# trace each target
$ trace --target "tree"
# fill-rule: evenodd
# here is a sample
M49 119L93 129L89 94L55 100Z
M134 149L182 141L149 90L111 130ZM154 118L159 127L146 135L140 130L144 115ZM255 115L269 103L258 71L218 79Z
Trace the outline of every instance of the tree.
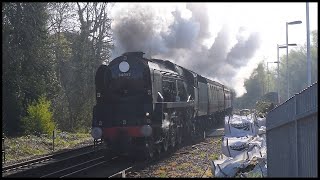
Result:
M74 105L74 112L78 112L74 116L74 121L77 120L76 126L81 127L89 127L91 124L92 114L92 110L95 100L95 91L94 82L95 72L99 65L110 57L110 49L112 46L111 31L111 21L108 17L107 10L107 3L77 3L77 11L80 23L80 32L78 37L77 37L73 47L73 56L72 60L73 64L76 68L74 70L74 76L73 85L75 86L73 95L76 96L71 103Z
M304 46L300 46L295 48L291 50L288 57L289 83L289 95L292 96L296 93L298 93L307 87L307 57L306 43ZM317 37L317 31L312 31L312 43L310 48L311 54L311 62L312 66L311 73L311 78L312 84L318 80L318 68ZM282 65L286 65L286 57L285 55L280 58L281 65L280 72L281 73L280 80L281 80L280 87L281 91L280 95L283 101L287 99L287 83L286 68Z
M270 70L270 74L266 74L264 66L260 63L256 69L252 73L249 79L245 80L245 87L247 91L242 97L236 98L235 103L236 108L254 108L254 102L260 98L267 92L264 87L268 86L270 90L274 88L275 92L278 88L278 78L280 78L280 98L283 103L287 98L287 86L286 55L283 55L280 59L280 75L281 76L277 77L275 70ZM307 68L306 49L306 45L291 49L288 58L289 65L288 69L289 75L290 96L292 96L296 93L298 93L307 87ZM313 31L312 34L311 54L312 72L312 83L316 82L318 79L318 50L317 52L318 42L317 38L318 36L317 31Z
M55 119L58 121L59 129L66 131L71 129L72 115L72 108L70 103L72 94L72 85L70 79L72 76L72 67L71 62L72 54L72 50L71 46L75 39L69 37L69 31L73 32L76 26L75 22L77 21L73 3L48 3L48 11L49 15L48 24L49 27L51 47L53 51L53 56L57 64L55 71L56 72L59 85L60 89L57 93L57 97L52 102L54 110L55 108L54 115Z
M51 134L55 128L56 126L53 120L51 109L51 105L50 101L45 98L45 96L41 96L38 100L38 101L33 102L28 105L27 112L27 116L23 117L22 119L22 123L25 134L36 134L34 135L43 134Z
M46 11L47 3L3 3L3 29L2 33L4 38L3 43L3 98L3 102L5 105L3 111L3 119L5 126L5 132L11 135L15 135L22 131L20 121L22 117L26 115L26 111L29 103L39 98L43 93L50 99L56 98L57 87L58 89L56 75L54 70L55 66L51 51L49 47L48 35L46 26L48 15Z
M110 48L112 47L111 30L111 21L108 17L107 8L108 3L50 3L49 7L50 17L50 24L49 28L52 35L52 46L54 50L55 57L58 64L56 70L62 90L59 94L59 100L53 104L57 110L55 116L60 117L60 123L62 129L70 129L75 130L81 128L90 126L92 117L92 109L95 100L94 79L95 71L102 62L108 60L110 56ZM73 26L67 25L71 18L73 22ZM78 28L81 31L73 31Z

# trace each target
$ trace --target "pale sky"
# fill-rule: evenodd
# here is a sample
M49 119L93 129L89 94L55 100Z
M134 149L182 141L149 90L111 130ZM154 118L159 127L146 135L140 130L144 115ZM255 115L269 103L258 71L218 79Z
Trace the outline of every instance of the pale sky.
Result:
M230 26L234 26L236 31L241 26L245 26L252 31L259 32L262 40L260 49L256 53L255 57L250 60L247 67L241 69L238 75L240 77L249 77L252 71L263 58L266 58L266 61L271 62L277 60L277 44L286 44L286 22L296 21L300 20L303 24L289 25L288 30L288 39L289 43L296 43L298 46L306 44L306 3L209 3L208 5L211 10L210 15L212 33L217 31L213 24L220 24L224 23ZM309 3L309 16L310 32L313 30L318 30L318 10L317 3ZM239 95L245 92L242 81L237 85L236 89ZM284 55L286 53L285 49L279 49L279 56ZM275 67L278 65L269 63L269 68Z
M288 31L289 37L289 43L296 43L298 46L306 44L306 3L301 2L299 3L207 3L209 20L209 30L211 34L211 38L206 39L204 42L208 47L213 43L218 33L221 29L223 25L227 25L230 31L230 37L234 38L231 42L231 48L236 42L236 35L240 27L244 27L248 34L252 32L259 32L261 40L260 47L256 52L253 58L250 59L247 66L240 69L235 77L239 79L234 88L239 96L246 92L243 86L244 78L248 78L258 63L265 59L268 61L276 61L277 49L277 44L286 44L286 22L296 21L300 20L303 24L289 25ZM166 19L166 16L172 16L171 13L176 7L182 11L182 15L186 17L190 16L190 11L186 10L186 3L145 3L147 4L156 7L157 13L161 14L160 18ZM310 32L318 29L318 10L317 3L309 3L309 14ZM115 9L119 8L121 9L128 4L126 3L116 3ZM285 54L285 49L280 49L280 56ZM276 67L276 64L269 64L269 68Z

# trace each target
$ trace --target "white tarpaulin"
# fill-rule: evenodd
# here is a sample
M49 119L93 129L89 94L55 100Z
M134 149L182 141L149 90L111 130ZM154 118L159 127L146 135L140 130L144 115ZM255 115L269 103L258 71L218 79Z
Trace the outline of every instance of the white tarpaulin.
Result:
M266 140L262 137L256 136L246 136L242 137L223 137L222 146L222 154L228 157L234 157L241 153L250 150L248 149L252 149L253 146L256 146L260 148L264 145L262 142Z
M227 117L225 119L225 135L222 142L222 150L223 156L218 160L212 161L212 166L211 170L215 177L233 177L239 173L242 177L251 176L250 173L241 172L248 169L249 165L254 166L254 167L250 172L260 177L266 177L266 148L265 125L265 118L257 118L254 114L250 114L246 116L233 115L235 116Z
M230 117L225 117L225 127L224 125L225 132L225 136L234 137L240 137L249 135L253 136L257 134L258 132L258 128L259 128L254 116L252 115L242 116L236 115L234 115Z

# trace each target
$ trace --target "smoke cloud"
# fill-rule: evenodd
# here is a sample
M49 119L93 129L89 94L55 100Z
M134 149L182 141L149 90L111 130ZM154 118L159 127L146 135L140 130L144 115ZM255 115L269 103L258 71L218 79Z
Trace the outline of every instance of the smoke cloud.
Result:
M231 38L228 31L228 28L224 26L217 35L213 43L209 48L203 45L203 41L211 37L209 30L209 20L208 11L205 5L197 3L188 3L184 10L190 12L191 18L184 18L181 11L177 8L168 14L158 14L155 8L145 5L137 5L124 7L114 15L112 27L115 43L115 48L112 54L113 58L120 55L125 52L130 51L143 51L147 57L167 59L213 80L216 80L234 89L237 79L234 78L240 68L246 66L248 62L254 55L260 44L259 33L253 33L245 36L246 28L240 27L236 36L237 42L233 45L229 44ZM163 17L170 17L168 20Z

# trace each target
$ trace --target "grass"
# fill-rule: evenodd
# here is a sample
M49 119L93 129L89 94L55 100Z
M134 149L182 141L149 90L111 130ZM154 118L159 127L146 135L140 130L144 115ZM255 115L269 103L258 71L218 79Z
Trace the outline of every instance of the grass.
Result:
M178 163L176 162L173 162L169 163L169 167L170 166L174 167L177 166Z
M198 167L194 167L193 169L196 173L201 174L205 173L204 172L204 169L201 168L197 166Z
M221 137L218 141L218 145L221 145L222 141Z
M197 173L192 172L188 172L190 173L187 173L187 177L197 177Z
M182 170L185 169L186 169L192 165L189 163L185 163L187 162L181 164L177 166L175 167Z
M211 154L209 157L210 160L218 160L219 159L219 155L217 154Z
M159 168L161 169L159 169L155 172L156 176L157 174L158 176L163 178L168 177L167 172L166 174L166 170Z
M201 152L199 155L200 158L204 159L206 157L206 153L205 152Z
M212 177L212 173L210 168L208 168L203 177L213 178Z
M5 147L5 151L6 163L13 163L18 161L22 161L37 156L52 153L52 149L53 145L52 137L44 136L39 136L41 137L30 135L14 138L6 138L4 143ZM84 142L88 142L93 141L91 135L88 133L78 133L72 134L66 132L64 136L60 135L57 136L54 142L55 147L55 151L71 148L74 148L78 145Z
M164 172L158 175L160 176L158 177L163 178L167 178L168 177L166 173L167 172Z

